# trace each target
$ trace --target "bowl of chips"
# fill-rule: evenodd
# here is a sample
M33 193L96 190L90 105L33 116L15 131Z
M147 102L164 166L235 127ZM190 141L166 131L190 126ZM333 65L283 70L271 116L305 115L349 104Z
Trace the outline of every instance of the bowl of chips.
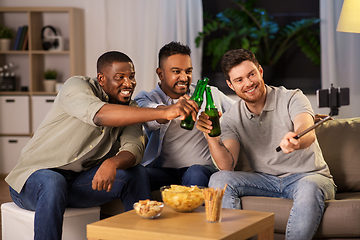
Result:
M152 201L148 199L146 200L141 200L138 202L134 203L133 207L134 207L135 212L141 217L147 219L152 219L156 218L160 216L164 205L162 202Z
M162 199L166 205L170 206L173 210L181 212L191 212L204 203L204 196L202 190L205 187L191 186L172 185L166 186L161 187L160 192L161 190Z

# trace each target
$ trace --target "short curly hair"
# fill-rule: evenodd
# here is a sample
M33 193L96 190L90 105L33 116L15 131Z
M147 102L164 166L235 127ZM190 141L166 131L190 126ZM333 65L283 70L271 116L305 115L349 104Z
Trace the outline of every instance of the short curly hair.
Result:
M115 51L110 51L103 54L98 58L97 63L97 73L102 73L103 69L110 66L115 62L129 62L133 63L131 59L125 54L121 52Z
M158 56L158 67L161 68L162 62L168 58L169 57L176 54L189 55L189 56L191 55L191 51L189 47L186 45L181 44L180 42L175 42L173 41L163 46L160 50Z

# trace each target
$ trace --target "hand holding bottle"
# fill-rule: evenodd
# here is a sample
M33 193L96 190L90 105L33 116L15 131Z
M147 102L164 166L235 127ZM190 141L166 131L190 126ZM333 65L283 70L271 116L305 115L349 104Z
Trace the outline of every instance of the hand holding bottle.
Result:
M183 120L188 117L195 121L196 121L197 114L199 110L199 108L197 104L194 100L191 100L189 96L183 95L185 96L180 97L178 101L174 104L167 106L162 106L160 107L164 109L164 119L169 120L171 120L175 118L180 117L180 120Z
M211 92L211 88L208 86L206 86L206 102L205 113L209 116L209 120L211 121L212 128L209 134L210 137L215 137L220 135L221 133L220 123L219 120L220 116L216 106L213 100Z
M205 112L201 112L197 120L196 127L199 130L205 133L208 137L210 133L211 135L211 130L213 129L212 122L209 116ZM219 110L218 115L219 113L219 119L222 115L222 114Z
M190 99L195 101L199 108L200 107L201 107L203 100L203 95L207 84L209 80L209 79L205 77L204 79L199 79L195 88L195 90L193 94L190 98ZM192 130L194 126L196 119L192 118L189 116L182 121L180 125L183 128L187 130Z

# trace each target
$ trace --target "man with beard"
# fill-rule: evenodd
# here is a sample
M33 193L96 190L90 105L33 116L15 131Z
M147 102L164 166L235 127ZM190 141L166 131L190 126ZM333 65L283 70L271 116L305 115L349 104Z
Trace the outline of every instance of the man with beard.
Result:
M296 140L295 136L314 124L314 114L309 101L300 90L288 90L283 87L274 87L265 85L263 78L263 70L252 52L244 49L238 49L227 52L222 58L222 67L228 86L241 98L235 105L223 115L221 124L222 136L210 138L208 134L211 128L211 122L205 113L201 113L196 127L205 133L214 161L221 170L212 176L209 183L210 187L221 188L228 184L223 199L223 207L241 209L240 197L245 196L261 196L293 199L293 204L287 224L286 239L297 240L312 239L319 225L324 211L325 201L334 198L336 188L328 167L323 158L314 130ZM236 165L240 151L244 151L254 172L248 172L232 171ZM277 146L281 146L282 152L275 151Z
M190 114L196 119L197 106L195 102L184 99L171 107L161 109L139 108L131 98L136 85L134 64L128 56L120 52L113 51L102 54L97 61L97 78L92 79L87 77L77 76L69 78L62 87L51 109L32 138L24 148L19 162L6 178L13 201L21 208L35 211L35 221L34 225L35 239L54 240L61 239L62 233L63 215L66 207L93 207L120 198L124 205L125 211L131 210L133 203L141 199L147 199L151 198L148 177L143 166L138 165L142 159L145 146L141 122L155 120L170 120L179 116L183 119Z
M210 175L217 171L212 161L209 149L203 133L194 128L191 132L180 127L181 119L177 119L170 120L159 120L146 122L144 124L149 141L144 154L143 163L146 167L150 180L151 190L158 190L161 186L173 184L207 186ZM135 98L140 107L148 107L160 109L168 107L186 99L193 94L196 83L192 84L192 71L193 69L190 56L191 52L189 47L177 42L171 42L160 49L158 58L159 65L156 71L160 81L156 88L149 92L140 92ZM230 108L234 101L221 93L216 87L211 87L212 92L215 103L219 111L223 112ZM203 110L206 104L202 104Z

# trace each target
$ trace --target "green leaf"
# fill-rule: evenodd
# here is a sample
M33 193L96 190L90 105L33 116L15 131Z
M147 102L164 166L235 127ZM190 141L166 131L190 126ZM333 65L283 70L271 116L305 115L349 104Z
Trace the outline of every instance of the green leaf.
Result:
M307 57L317 65L320 61L320 41L318 28L313 27L321 21L317 18L305 18L287 25L281 28L269 13L264 9L255 7L257 0L228 0L234 3L238 7L228 8L223 11L218 13L215 17L209 18L210 14L204 14L204 23L203 31L199 33L195 40L197 46L201 46L201 41L209 38L209 41L205 41L204 50L208 56L212 56L212 67L214 69L221 58L228 50L238 48L244 48L249 49L256 54L260 64L275 65L278 61L288 49L296 44Z

